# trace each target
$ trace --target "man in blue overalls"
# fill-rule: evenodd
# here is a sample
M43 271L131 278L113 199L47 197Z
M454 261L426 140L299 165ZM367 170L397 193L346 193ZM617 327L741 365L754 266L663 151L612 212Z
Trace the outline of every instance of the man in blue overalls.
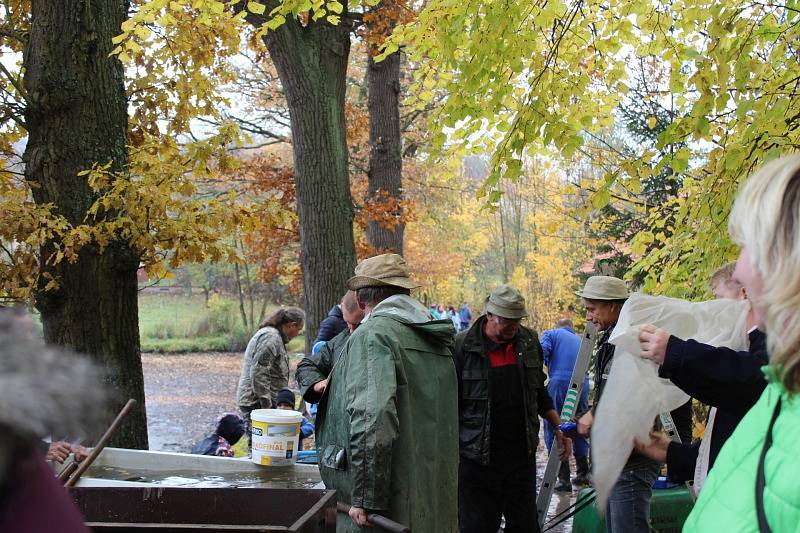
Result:
M541 343L543 358L549 377L547 389L552 398L557 412L561 412L570 384L572 374L582 339L574 332L572 321L566 317L557 321L555 329L544 331L541 337ZM576 437L573 442L573 451L576 463L576 476L573 481L577 485L589 485L589 445L584 437ZM569 461L563 461L560 467L556 491L570 492L572 488ZM588 411L589 378L587 373L579 399L576 412L580 413ZM554 438L554 427L548 421L544 426L545 442L549 452Z

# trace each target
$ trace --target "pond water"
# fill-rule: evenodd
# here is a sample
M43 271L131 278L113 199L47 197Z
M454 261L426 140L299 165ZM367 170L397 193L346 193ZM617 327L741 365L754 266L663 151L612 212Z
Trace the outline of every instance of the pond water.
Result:
M238 472L212 475L194 470L156 470L125 468L110 466L92 466L84 476L90 477L122 481L132 481L163 486L201 488L242 488L246 487L263 488L278 488L307 489L312 488L317 484L317 480L309 477L298 477L298 473L292 469L274 469L255 472Z

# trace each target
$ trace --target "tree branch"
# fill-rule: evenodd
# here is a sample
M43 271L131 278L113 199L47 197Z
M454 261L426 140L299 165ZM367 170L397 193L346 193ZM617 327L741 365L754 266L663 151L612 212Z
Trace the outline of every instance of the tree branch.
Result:
M23 45L27 45L28 40L26 34L9 26L0 26L0 37L5 37L16 40Z
M30 98L27 92L24 87L20 84L18 79L13 76L5 67L1 61L0 63L0 70L7 78L27 104L30 105L31 103Z

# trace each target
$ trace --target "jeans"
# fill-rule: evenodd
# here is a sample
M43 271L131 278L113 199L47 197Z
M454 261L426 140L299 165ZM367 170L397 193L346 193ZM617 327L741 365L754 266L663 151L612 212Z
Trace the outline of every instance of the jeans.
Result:
M536 505L536 466L530 461L515 461L504 464L495 464L484 466L461 457L459 468L459 533L497 533L501 523L501 517L505 516L506 521L504 531L508 533L539 533Z
M652 486L657 477L660 465L651 463L630 469L624 469L612 490L607 504L606 523L608 533L649 533L650 503L652 492Z

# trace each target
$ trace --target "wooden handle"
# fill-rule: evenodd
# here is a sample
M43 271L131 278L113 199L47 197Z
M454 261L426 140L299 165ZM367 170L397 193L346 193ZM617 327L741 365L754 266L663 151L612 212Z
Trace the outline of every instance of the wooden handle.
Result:
M63 484L78 467L78 463L74 460L64 467L58 476L58 480Z
M71 487L75 485L80 477L89 467L99 455L121 423L124 417L130 412L137 402L133 399L129 399L128 401L89 454L83 461L81 461L76 469L71 475L65 485L67 487Z
M411 529L408 527L378 514L368 514L367 518L372 523L392 533L411 533ZM337 502L337 511L345 514L349 513L351 506L343 502Z

